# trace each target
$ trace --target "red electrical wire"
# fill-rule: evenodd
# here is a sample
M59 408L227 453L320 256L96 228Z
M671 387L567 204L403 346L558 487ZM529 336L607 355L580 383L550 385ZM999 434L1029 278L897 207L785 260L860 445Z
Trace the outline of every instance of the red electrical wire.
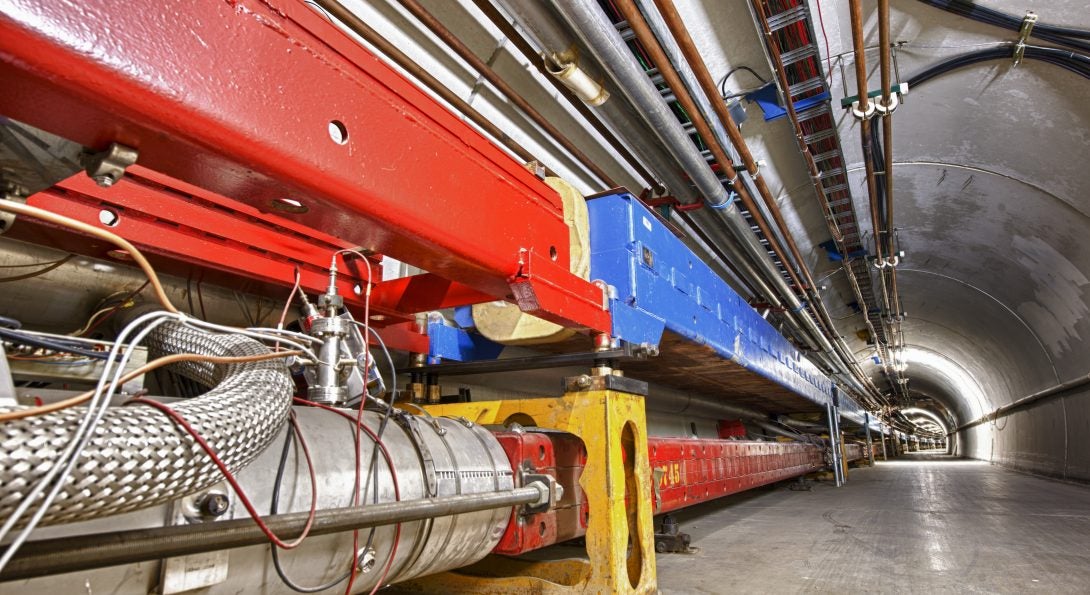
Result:
M86 336L92 331L99 327L103 323L121 309L134 297L150 284L150 280L139 287L122 298L118 305L113 308L83 331L79 336Z
M367 275L367 282L365 291L364 320L363 324L364 336L363 393L356 417L356 441L359 445L359 431L362 426L362 416L368 389L367 387L370 373L370 365L369 328L370 316L369 312L372 280L372 268L366 256L354 250L340 250L333 255L334 263L337 256L341 255L347 266L348 264L346 254L357 254L366 267ZM356 468L355 485L353 496L353 506L359 506L360 477L361 469L360 449L356 447L355 452L355 464ZM350 570L350 575L346 591L346 595L350 593L356 577L357 565L353 564ZM359 550L359 530L353 530L353 553ZM398 536L401 531L398 527Z
M356 424L357 445L356 449L359 453L358 438L360 429L367 434L381 450L386 461L389 469L394 490L395 500L400 500L400 493L396 470L391 457L380 437L371 430L357 421L349 414L341 410L295 397L295 404L313 407L332 412L343 417L348 421ZM397 552L397 548L401 533L401 525L399 522L395 527L394 543L382 575L371 592L372 595L377 591L386 580L390 571ZM353 570L346 593L350 592L354 579L355 571ZM354 539L354 545L353 552L358 551L358 532ZM359 479L357 475L357 491L356 495L358 498L358 489ZM354 561L352 568L357 568ZM359 467L357 467L357 474L359 473ZM355 560L355 553L352 558Z
M307 445L298 426L292 424L308 465L311 484L311 503L307 521L301 534L294 541L285 542L275 535L264 522L233 474L199 432L179 413L165 404L141 397L135 397L125 403L137 403L155 408L169 417L186 431L203 449L224 476L255 523L272 543L283 549L293 549L301 544L308 535L317 512L317 487L315 471Z
M824 24L823 14L822 13L821 0L816 0L816 5L818 12L818 18L825 46L828 69L828 75L831 86L832 76L833 76L830 47Z

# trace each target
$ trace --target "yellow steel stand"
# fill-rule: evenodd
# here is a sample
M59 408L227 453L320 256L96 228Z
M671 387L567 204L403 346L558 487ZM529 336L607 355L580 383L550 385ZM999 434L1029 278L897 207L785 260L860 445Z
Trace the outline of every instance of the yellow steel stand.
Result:
M656 591L656 582L646 422L643 397L610 389L570 393L558 399L533 399L435 405L425 407L431 415L461 417L480 424L520 424L569 432L581 438L587 450L587 462L580 481L589 505L590 515L585 536L589 560L571 560L536 562L491 556L470 567L398 584L399 589L426 592L459 593L651 593ZM626 491L632 496L626 506Z

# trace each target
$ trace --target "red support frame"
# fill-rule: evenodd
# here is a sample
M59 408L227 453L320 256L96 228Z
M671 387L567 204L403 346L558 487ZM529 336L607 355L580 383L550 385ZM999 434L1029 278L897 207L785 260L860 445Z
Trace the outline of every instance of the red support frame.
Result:
M648 437L648 458L651 469L651 506L654 514L658 515L769 484L815 472L826 466L823 449L816 444L666 437ZM552 509L522 516L516 511L503 537L493 553L508 555L517 555L584 535L589 514L595 513L588 507L579 481L587 461L586 449L577 437L563 432L538 432L528 429L520 432L494 431L516 473L525 472L552 476L565 488L563 498Z
M322 17L295 0L193 0L172 8L168 3L140 11L122 10L111 0L58 1L0 0L0 77L6 88L0 96L0 113L99 150L114 142L138 149L140 165L267 212L277 199L289 198L304 204L307 212L285 215L295 222L364 249L393 256L493 298L512 299L525 253L557 266L540 267L533 280L557 298L545 297L535 314L567 325L609 331L609 316L601 306L601 290L567 271L568 235L558 195L484 137ZM347 133L342 144L329 133L332 125Z

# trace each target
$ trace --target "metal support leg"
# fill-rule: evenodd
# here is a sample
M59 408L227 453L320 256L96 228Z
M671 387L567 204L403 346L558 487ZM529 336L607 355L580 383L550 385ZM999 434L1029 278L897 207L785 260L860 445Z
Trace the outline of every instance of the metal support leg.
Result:
M830 445L832 453L832 463L835 481L837 487L841 487L844 482L843 475L842 460L841 439L837 422L838 413L836 406L830 403L827 407L827 415L830 438Z
M834 403L833 410L833 423L836 431L838 448L839 448L840 463L839 467L841 475L841 486L848 481L848 466L846 453L846 449L843 438L843 434L840 425L840 417L839 406Z
M870 421L869 413L865 412L864 415L864 423L866 434L866 441L867 447L866 452L870 467L874 465L873 446L871 435Z
M426 407L432 415L462 417L480 424L518 424L565 431L582 438L588 458L579 483L585 493L590 512L585 537L589 561L530 562L494 556L467 568L402 583L399 588L425 592L448 593L654 593L657 588L651 503L650 480L644 398L610 389L570 393L558 399L534 399L446 404Z

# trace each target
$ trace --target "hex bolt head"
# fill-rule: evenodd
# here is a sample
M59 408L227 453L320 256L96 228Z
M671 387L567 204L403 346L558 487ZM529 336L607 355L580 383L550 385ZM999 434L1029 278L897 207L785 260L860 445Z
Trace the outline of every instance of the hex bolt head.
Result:
M214 517L221 516L226 513L230 505L230 501L227 495L219 493L211 493L203 497L200 501L199 508L203 514Z
M92 178L95 183L99 186L103 188L108 188L112 186L115 182L114 178L108 175L99 175Z

